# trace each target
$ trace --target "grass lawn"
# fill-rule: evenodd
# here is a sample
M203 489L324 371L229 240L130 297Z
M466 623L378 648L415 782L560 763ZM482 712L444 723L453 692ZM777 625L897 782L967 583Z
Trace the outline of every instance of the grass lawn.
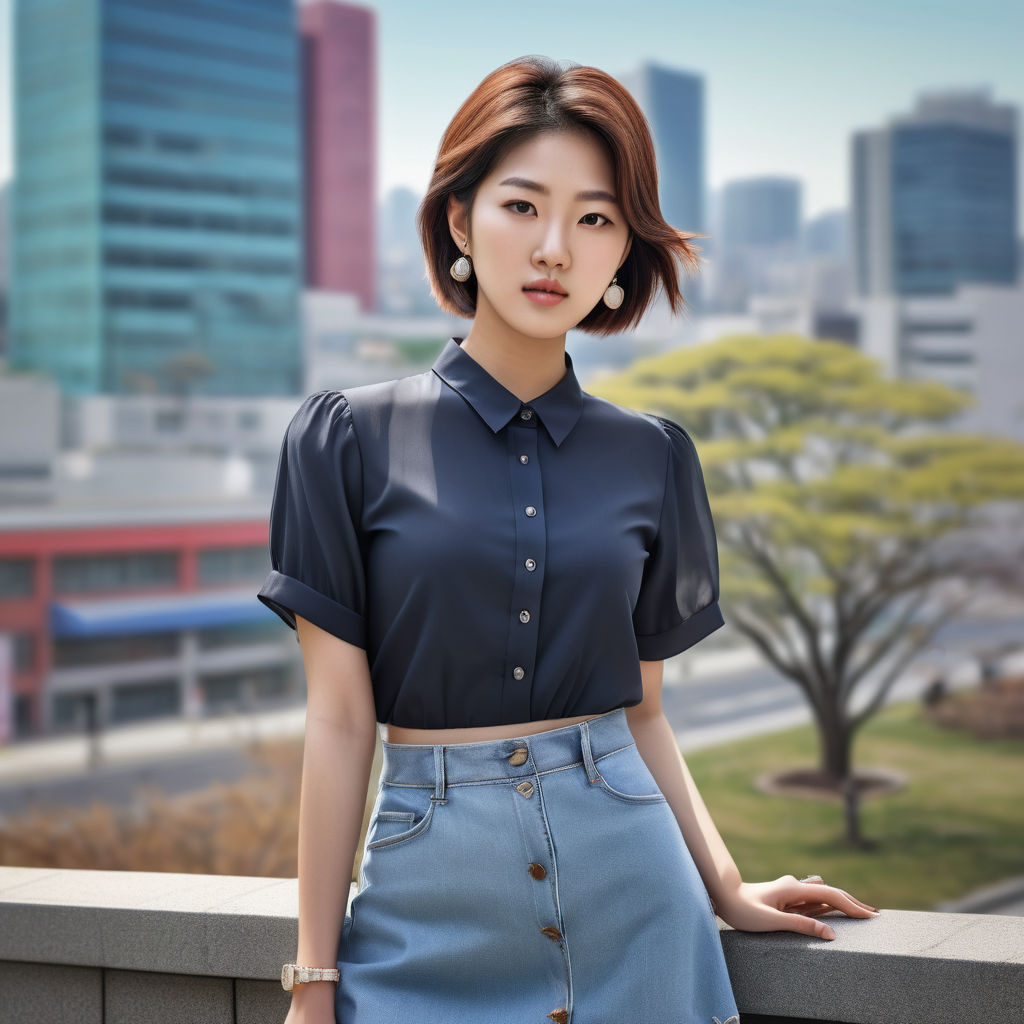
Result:
M1024 872L1024 743L1020 740L979 740L964 732L936 727L926 720L917 701L891 705L869 720L854 739L854 765L887 768L907 777L902 791L861 801L861 834L879 844L871 851L854 851L843 846L842 802L763 794L754 787L754 779L764 771L818 764L818 739L811 724L685 754L685 759L716 824L746 881L766 881L784 874L820 873L827 881L879 908L930 910L941 901Z

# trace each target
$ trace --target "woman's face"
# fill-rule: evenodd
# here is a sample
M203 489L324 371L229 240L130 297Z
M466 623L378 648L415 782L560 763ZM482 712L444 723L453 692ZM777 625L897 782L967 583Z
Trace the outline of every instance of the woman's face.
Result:
M477 317L497 318L522 335L551 339L576 326L597 304L628 254L631 236L615 194L614 166L601 141L587 132L544 132L509 150L480 183L472 208L468 247L478 288ZM457 244L468 237L462 209L453 200L449 205L449 221ZM541 278L554 282L566 295L558 300L529 288Z

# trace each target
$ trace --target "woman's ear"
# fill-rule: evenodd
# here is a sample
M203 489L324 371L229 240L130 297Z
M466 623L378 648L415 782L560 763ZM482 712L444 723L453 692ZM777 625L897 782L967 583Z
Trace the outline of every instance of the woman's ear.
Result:
M468 242L468 225L465 206L457 200L453 193L448 196L447 211L447 218L451 235L458 249L464 251Z

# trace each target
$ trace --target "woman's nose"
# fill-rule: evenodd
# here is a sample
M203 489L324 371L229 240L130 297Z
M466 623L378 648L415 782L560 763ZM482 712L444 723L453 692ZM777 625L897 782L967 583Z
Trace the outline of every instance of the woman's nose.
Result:
M549 267L557 266L563 269L568 266L570 259L566 233L561 227L553 226L545 235L536 255L537 260Z

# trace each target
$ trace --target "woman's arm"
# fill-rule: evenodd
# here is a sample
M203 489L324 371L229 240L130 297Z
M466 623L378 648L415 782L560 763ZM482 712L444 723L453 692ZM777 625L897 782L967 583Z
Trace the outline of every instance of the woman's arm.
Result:
M297 963L304 966L329 967L336 966L339 941L349 894L351 875L362 822L378 730L366 652L296 615L307 682L307 708L299 812L298 864L299 909ZM295 986L287 1024L310 1020L333 1024L336 983L320 981Z
M627 720L639 751L669 803L706 888L722 919L739 930L791 930L831 939L835 932L824 922L811 920L811 915L838 909L853 917L874 917L874 909L839 889L822 884L800 883L792 874L766 883L744 883L733 859L723 841L698 790L661 706L664 661L641 662L644 698L640 704L626 709ZM804 911L786 912L786 908L800 906Z

